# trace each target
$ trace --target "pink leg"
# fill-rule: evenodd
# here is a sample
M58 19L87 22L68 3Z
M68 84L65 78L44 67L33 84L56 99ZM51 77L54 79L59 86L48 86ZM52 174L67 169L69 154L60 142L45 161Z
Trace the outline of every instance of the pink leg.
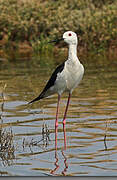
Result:
M66 131L65 126L63 126L64 138L64 148L66 151Z
M57 152L57 127L55 127L55 149Z
M58 121L58 117L59 107L60 99L60 95L58 95L58 99L57 106L56 116L55 129L55 148L57 151L57 133Z
M59 107L60 99L60 95L58 95L57 110L56 113L56 118L55 127L58 127L58 117Z
M68 108L70 100L71 94L69 92L69 95L66 107L64 116L63 120L63 124L64 126L66 122L65 121Z

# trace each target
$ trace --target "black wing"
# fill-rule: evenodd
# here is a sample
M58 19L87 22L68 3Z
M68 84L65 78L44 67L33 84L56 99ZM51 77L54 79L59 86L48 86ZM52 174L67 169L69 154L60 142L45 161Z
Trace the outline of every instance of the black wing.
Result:
M65 62L62 63L62 64L58 66L52 74L50 78L45 87L38 97L33 100L30 102L29 103L29 104L41 99L44 98L44 94L45 95L47 90L54 85L56 80L57 76L58 73L62 72L62 71L64 68Z

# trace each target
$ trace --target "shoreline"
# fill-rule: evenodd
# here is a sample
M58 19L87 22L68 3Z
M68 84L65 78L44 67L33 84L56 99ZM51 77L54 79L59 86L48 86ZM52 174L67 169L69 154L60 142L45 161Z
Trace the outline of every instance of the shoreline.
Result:
M41 49L39 49L39 45L34 45L34 47L27 42L21 42L17 43L13 42L8 42L10 43L6 46L4 43L2 46L0 42L0 59L1 61L22 59L23 60L27 59L31 59L34 57L39 57L43 55L48 56L58 57L60 56L67 55L67 50L68 50L67 46L64 47L60 46L60 47L56 45L57 46L51 46L51 50L48 46L48 44L41 46ZM84 47L80 45L78 47L78 55L82 58L89 57L87 56L92 57L90 56L94 57L96 56L108 58L108 60L111 59L117 59L117 48L116 46L112 46L107 49L103 49L103 51L94 51L88 50ZM46 45L46 49L45 47ZM45 48L45 52L44 50Z

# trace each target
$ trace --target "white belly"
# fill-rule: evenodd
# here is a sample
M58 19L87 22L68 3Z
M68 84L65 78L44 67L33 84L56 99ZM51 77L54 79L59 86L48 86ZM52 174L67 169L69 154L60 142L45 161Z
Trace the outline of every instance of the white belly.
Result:
M70 64L65 65L67 66L66 69L66 74L67 88L72 92L74 88L76 88L80 82L82 78L84 73L84 69L83 65L76 62L73 62L75 63L68 65Z
M60 72L57 76L56 82L53 90L59 94L61 94L65 91L71 92L71 94L73 90L75 90L73 89L77 87L80 82L82 78L84 73L84 69L83 65L76 62L68 63L66 61L64 69L61 73Z

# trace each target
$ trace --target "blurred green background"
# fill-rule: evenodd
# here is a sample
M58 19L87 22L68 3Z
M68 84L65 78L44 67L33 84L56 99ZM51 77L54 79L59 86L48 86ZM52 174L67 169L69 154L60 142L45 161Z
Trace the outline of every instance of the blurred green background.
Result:
M56 43L56 47L46 43L51 39L53 39L61 36L65 31L70 30L74 31L78 34L79 40L79 54L82 56L87 54L87 53L103 55L117 57L117 0L54 0L0 0L0 57L6 59L10 58L14 59L18 57L31 57L35 54L40 54L44 53L48 55L48 54L53 52L58 54L60 45L64 49L63 44L57 45Z

